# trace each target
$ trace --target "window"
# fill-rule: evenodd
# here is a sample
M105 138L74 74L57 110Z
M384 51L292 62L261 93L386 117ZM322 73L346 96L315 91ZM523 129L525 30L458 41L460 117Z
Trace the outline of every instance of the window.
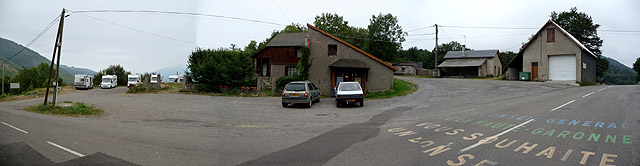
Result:
M337 45L328 45L328 56L336 56L337 54Z
M582 63L583 67L583 69L587 70L585 69L587 69L587 64L586 63Z
M300 48L296 48L296 57L299 58L301 57L301 49Z
M302 83L289 83L291 84L287 84L284 89L287 91L305 91L305 85Z
M285 69L285 76L293 76L297 74L299 74L299 72L297 68L295 67L297 66L287 66Z
M262 76L267 77L270 75L269 68L269 59L265 59L267 58L263 59L262 60L262 65L261 63L262 67Z
M547 42L555 42L555 28L547 28Z

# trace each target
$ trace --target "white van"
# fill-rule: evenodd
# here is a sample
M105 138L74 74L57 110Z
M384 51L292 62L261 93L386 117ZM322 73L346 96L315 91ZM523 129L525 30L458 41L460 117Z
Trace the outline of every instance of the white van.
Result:
M74 83L74 87L77 89L89 89L93 88L93 76L86 74L78 74L76 75L75 76Z
M183 82L184 80L184 79L183 75L170 75L168 78L168 82Z
M131 88L136 85L140 83L141 81L141 75L128 75L127 87L130 88Z
M117 85L117 76L115 75L105 75L103 76L102 77L101 88L115 88Z

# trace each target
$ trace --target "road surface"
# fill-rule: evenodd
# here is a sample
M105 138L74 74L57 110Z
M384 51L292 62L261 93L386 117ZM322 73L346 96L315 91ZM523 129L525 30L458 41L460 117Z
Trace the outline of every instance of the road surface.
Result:
M56 163L64 165L76 163L93 164L97 163L155 165L477 165L640 165L640 147L637 142L640 137L640 86L599 86L577 87L547 83L479 80L405 78L419 85L420 89L409 95L390 99L365 101L365 107L336 108L331 98L324 98L309 109L299 105L282 109L279 98L263 97L246 98L170 94L124 95L125 88L88 90L59 96L60 101L68 100L92 104L107 111L105 115L90 117L68 117L45 115L22 111L24 107L42 102L42 99L0 103L0 158L0 163L19 164L41 164Z

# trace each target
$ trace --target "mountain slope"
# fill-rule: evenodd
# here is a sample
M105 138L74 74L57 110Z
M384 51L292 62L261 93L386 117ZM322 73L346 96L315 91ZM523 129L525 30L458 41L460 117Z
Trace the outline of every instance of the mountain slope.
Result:
M616 60L603 56L601 57L603 57L609 61L609 68L604 74L604 82L608 84L623 85L631 85L636 84L637 73L632 69L622 64Z
M7 62L6 70L5 74L9 75L13 75L17 73L23 67L34 67L42 63L46 63L50 65L51 61L31 49L27 48L17 56ZM19 51L23 48L23 46L10 40L5 39L0 37L0 59L4 60L9 58ZM73 84L74 74L68 71L70 68L64 65L61 65L60 76L66 84ZM86 72L90 71L95 74L95 72L88 69L76 68L71 68L72 70L74 72L79 71Z

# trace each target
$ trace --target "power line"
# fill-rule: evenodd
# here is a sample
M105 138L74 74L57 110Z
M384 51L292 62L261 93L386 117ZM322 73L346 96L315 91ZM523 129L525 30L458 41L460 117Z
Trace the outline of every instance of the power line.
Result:
M420 30L434 27L434 25L430 26L414 29L412 30L404 31L408 33L409 32L416 31Z
M80 13L77 14L94 19L100 21L107 23L124 28L139 32L167 39L178 41L191 44L200 45L211 47L213 47L212 46L201 44L195 42L184 40L166 36L160 35L155 33L149 32L134 28L126 26L109 21L98 18Z
M474 26L465 26L447 25L439 25L439 27L445 27L458 28L462 28L479 29L512 29L529 30L535 30L540 28L536 28L520 27L492 27Z
M267 24L281 26L285 26L287 25L272 22L257 20L243 18L227 16L208 14L197 13L185 12L165 11L145 10L144 10L81 10L77 11L71 11L71 14L78 13L155 13L166 14L183 15L202 16L227 19L238 20L257 23Z
M279 6L275 0L272 0L272 1L276 6L278 9L282 14L289 22L293 23L288 17L282 10Z
M439 26L439 29L442 30L442 31L451 41L455 41L443 30L444 29L440 27L442 26Z
M18 55L31 45L34 43L43 35L60 19L60 15L59 15L37 35L26 45L20 50L19 51L9 58L5 60L5 62L10 60Z
M436 34L434 33L428 33L432 30L434 29L429 29L428 31L423 34L418 35L421 36L417 39L413 40L409 43L407 45L413 44L415 42L422 39L425 35Z

